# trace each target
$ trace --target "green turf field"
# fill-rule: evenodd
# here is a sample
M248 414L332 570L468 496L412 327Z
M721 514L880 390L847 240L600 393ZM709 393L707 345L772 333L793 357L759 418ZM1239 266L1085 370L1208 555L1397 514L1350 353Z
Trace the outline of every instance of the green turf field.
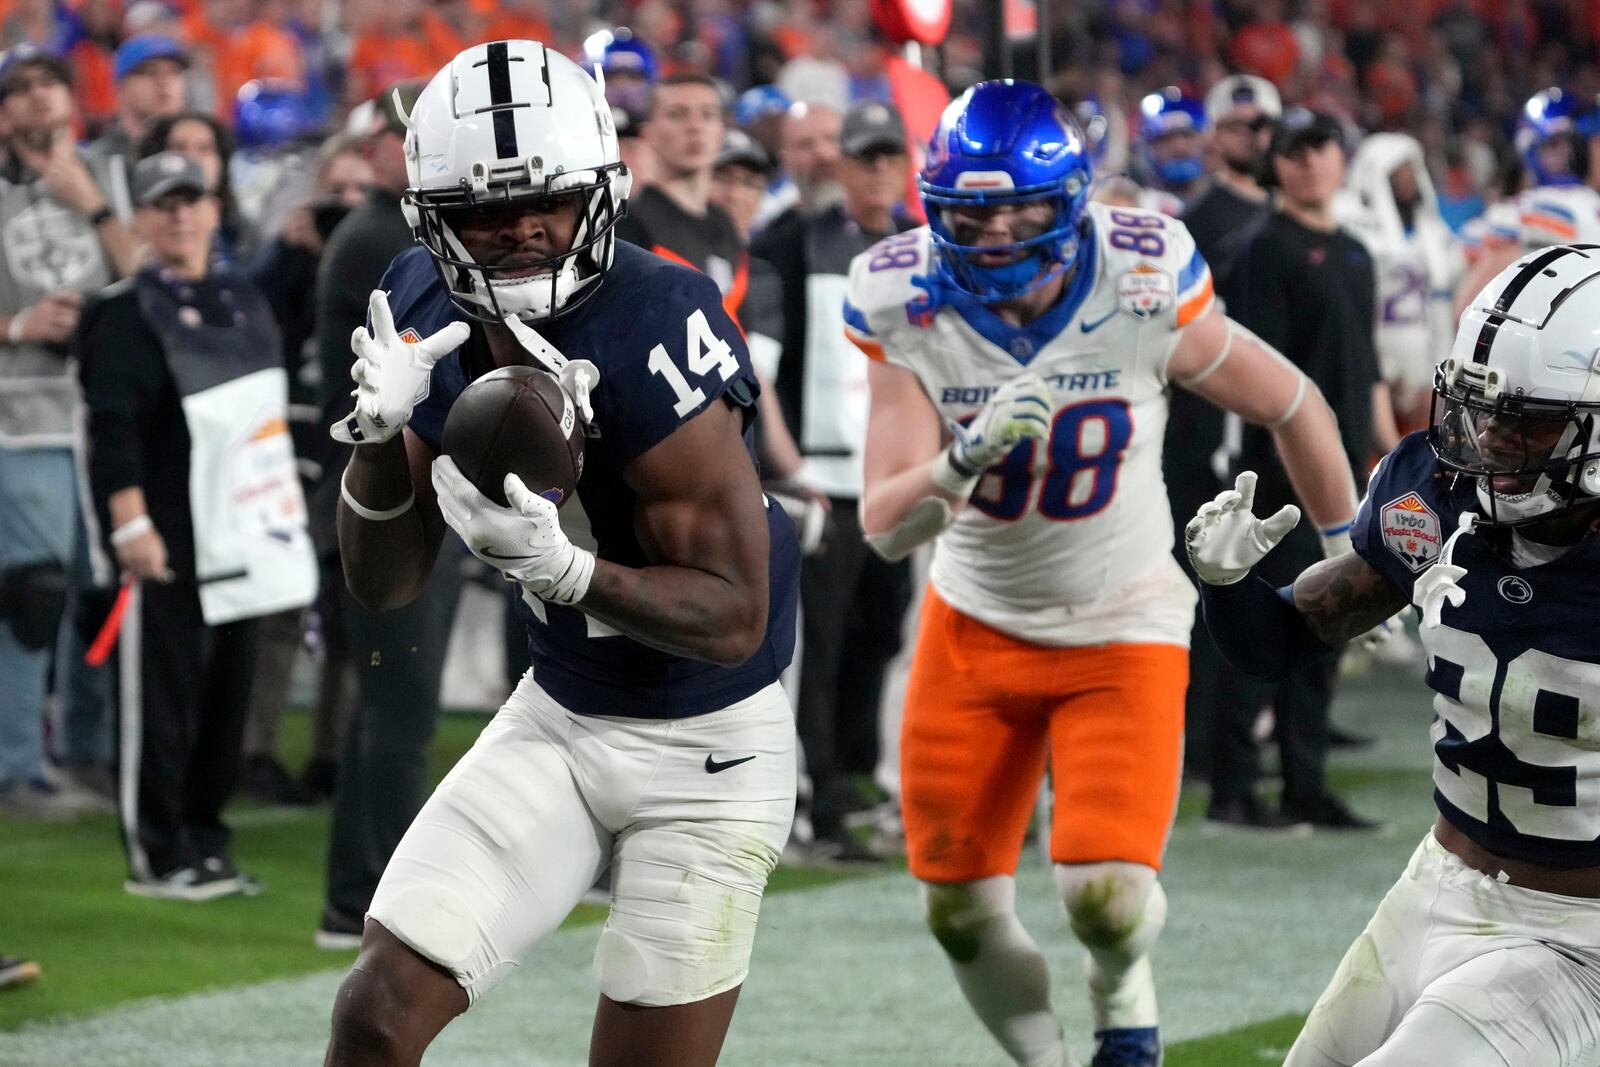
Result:
M156 1067L317 1064L331 996L351 956L314 951L309 941L318 914L327 811L239 807L237 858L268 887L261 897L194 904L148 901L121 892L122 858L109 815L62 827L0 821L0 950L39 959L46 975L35 986L0 994L0 1065L6 1067ZM1350 684L1336 714L1342 722L1383 736L1376 750L1337 758L1336 779L1361 809L1393 820L1395 831L1381 838L1328 836L1271 844L1201 832L1202 793L1186 791L1164 874L1172 914L1156 956L1171 1067L1279 1064L1311 1002L1430 822L1425 700L1418 684L1402 674L1381 671ZM999 1065L1002 1060L965 1008L931 939L921 930L915 885L901 870L860 876L783 867L773 878L755 961L722 1062L733 1065ZM595 992L588 970L598 909L582 909L530 964L445 1033L426 1062L443 1066L581 1064ZM1056 1003L1081 1056L1089 1051L1080 959L1039 856L1028 853L1019 872L1022 917L1052 959ZM435 753L439 775L468 747L484 719L452 714L443 723ZM291 715L285 745L296 758L304 743L305 719Z

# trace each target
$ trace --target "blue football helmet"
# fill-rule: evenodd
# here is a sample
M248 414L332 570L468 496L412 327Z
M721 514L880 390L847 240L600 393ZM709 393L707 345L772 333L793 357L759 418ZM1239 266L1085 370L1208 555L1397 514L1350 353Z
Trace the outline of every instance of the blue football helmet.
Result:
M652 86L659 78L659 64L653 48L633 35L632 31L625 27L619 27L614 30L603 30L590 36L583 44L584 58L583 66L592 76L597 69L609 78L620 73L637 75Z
M253 80L246 83L237 94L234 111L234 131L240 149L271 149L318 134L317 121L306 95L295 83L270 80Z
M1586 128L1588 123L1579 98L1555 86L1538 92L1526 102L1519 119L1515 142L1519 155L1539 186L1570 186L1583 182L1587 169L1587 153L1579 143L1581 121ZM1558 138L1564 139L1569 147L1567 159L1562 168L1553 167L1546 162L1546 143Z
M1139 147L1141 160L1152 175L1168 188L1184 187L1204 175L1204 162L1198 138L1193 153L1177 157L1160 158L1154 150L1155 143L1172 134L1191 132L1198 135L1206 129L1205 111L1200 101L1175 86L1169 86L1145 96L1140 103Z
M1026 81L981 81L944 109L918 180L936 251L937 272L941 283L988 305L1014 299L1064 273L1076 259L1091 178L1091 159L1084 135L1067 109L1042 87ZM957 237L957 220L963 209L992 205L1020 205L1042 201L1054 205L1053 217L1041 232L1005 246L982 246L962 243ZM976 257L1010 253L1016 258L1002 265L982 265Z

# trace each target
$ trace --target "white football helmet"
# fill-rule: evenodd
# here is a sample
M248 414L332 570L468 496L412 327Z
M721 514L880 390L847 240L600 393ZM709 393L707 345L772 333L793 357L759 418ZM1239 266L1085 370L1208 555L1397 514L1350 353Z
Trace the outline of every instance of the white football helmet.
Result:
M471 318L498 322L510 315L534 322L571 309L593 292L614 258L614 224L623 214L632 178L621 161L613 117L600 85L570 59L534 41L512 40L476 45L458 54L424 87L409 117L405 151L410 182L403 206L416 237L428 248L455 303ZM583 213L570 250L542 262L507 269L478 263L466 251L451 224L451 213L504 203L512 214L518 202L571 193L584 195Z
M1600 245L1564 245L1529 252L1499 274L1474 299L1462 318L1452 350L1436 376L1429 442L1443 466L1471 480L1488 525L1515 526L1542 519L1600 497Z

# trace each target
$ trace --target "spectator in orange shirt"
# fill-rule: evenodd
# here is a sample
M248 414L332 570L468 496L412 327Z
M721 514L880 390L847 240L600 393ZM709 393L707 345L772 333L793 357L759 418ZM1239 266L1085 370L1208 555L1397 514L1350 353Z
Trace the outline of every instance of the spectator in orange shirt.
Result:
M121 0L83 0L75 14L78 30L75 40L66 56L74 71L74 89L81 117L90 131L97 131L110 121L116 106L116 91L112 68L112 53L118 43L122 9Z
M191 40L211 53L216 96L211 103L215 113L230 120L239 89L251 80L272 80L304 85L304 62L299 41L285 24L288 8L279 0L268 0L255 9L250 0L207 0L203 10L195 8L184 21Z
M368 7L360 26L349 61L346 97L352 103L372 99L382 87L403 81L429 78L461 48L460 42L452 40L453 34L438 16L428 17L417 0L383 0Z
M484 40L525 39L551 44L553 35L545 0L505 0L495 6L483 32Z
M1266 77L1281 89L1292 77L1299 63L1300 45L1292 30L1283 20L1281 0L1261 0L1256 6L1256 19L1235 33L1230 49L1231 56L1235 64L1244 71Z

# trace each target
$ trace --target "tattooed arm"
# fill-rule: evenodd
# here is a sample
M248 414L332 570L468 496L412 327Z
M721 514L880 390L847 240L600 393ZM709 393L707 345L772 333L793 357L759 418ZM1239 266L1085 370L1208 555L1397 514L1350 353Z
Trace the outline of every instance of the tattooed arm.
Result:
M1202 583L1201 594L1205 620L1219 649L1236 670L1272 682L1333 653L1339 646L1361 635L1403 608L1408 601L1357 555L1349 553L1321 562L1304 572L1293 585L1279 590L1254 574L1227 586Z
M1316 638L1329 647L1338 647L1366 633L1406 607L1409 600L1356 553L1348 552L1340 556L1319 562L1302 573L1292 585L1292 603Z

